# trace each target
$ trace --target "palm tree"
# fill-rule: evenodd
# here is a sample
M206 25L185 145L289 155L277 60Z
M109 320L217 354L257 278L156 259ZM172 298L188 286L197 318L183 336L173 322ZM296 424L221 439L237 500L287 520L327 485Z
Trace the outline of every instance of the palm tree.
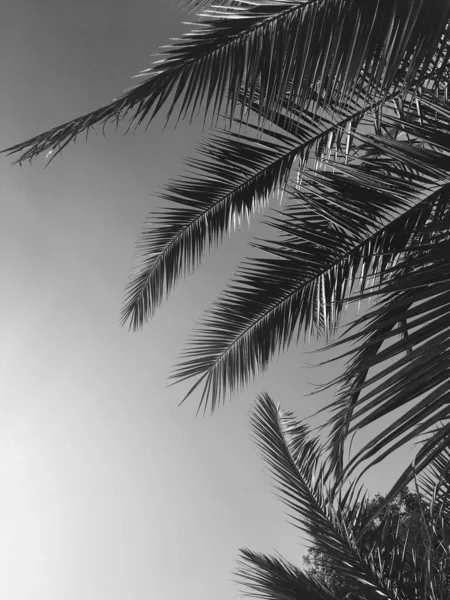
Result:
M341 587L329 586L327 581L295 566L279 556L270 556L242 549L238 573L239 580L248 596L265 600L337 600L343 598L362 600L385 598L391 600L442 600L450 596L450 451L445 452L446 461L432 461L416 480L421 507L417 514L419 519L410 519L407 528L402 527L403 515L392 505L385 511L376 528L372 527L371 508L360 488L349 482L346 491L333 489L329 476L332 467L320 458L324 456L324 450L316 440L309 435L307 427L292 415L277 408L269 396L263 395L259 400L252 417L257 443L276 483L276 488L287 507L293 524L309 537L326 561L325 565L339 577Z
M142 326L181 278L193 272L208 249L219 244L232 228L267 205L272 195L285 192L290 200L267 220L277 238L254 243L266 256L244 262L235 279L210 310L185 351L173 376L178 380L195 379L190 392L201 390L200 406L216 408L228 393L234 393L269 366L270 360L304 332L328 339L336 332L346 302L374 299L369 308L338 341L349 361L337 382L338 393L331 405L331 468L343 477L363 463L370 466L400 446L430 431L415 460L398 482L397 491L447 447L450 439L450 282L449 198L450 194L450 106L447 89L450 71L450 3L443 0L224 0L205 10L203 0L190 2L199 9L197 29L177 40L144 75L145 81L110 104L6 150L21 162L44 152L52 158L80 134L96 126L131 118L130 128L147 124L164 109L168 119L190 118L201 112L213 128L200 147L200 156L190 161L191 176L170 181L163 197L170 204L152 215L150 227L141 235L139 263L129 285L122 316L134 329ZM343 448L348 436L402 407L405 412L344 465Z

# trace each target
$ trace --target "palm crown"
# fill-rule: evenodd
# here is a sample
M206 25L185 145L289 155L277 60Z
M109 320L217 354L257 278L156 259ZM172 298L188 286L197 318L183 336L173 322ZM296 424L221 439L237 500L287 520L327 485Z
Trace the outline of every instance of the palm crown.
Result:
M304 331L327 337L336 331L345 302L374 298L375 303L336 343L357 342L348 353L347 367L337 382L339 391L332 405L331 466L338 474L343 472L343 444L348 435L403 406L406 413L373 439L347 464L347 473L364 461L378 461L398 446L430 431L415 461L398 482L398 489L442 453L449 440L450 289L449 285L450 105L448 97L450 3L436 0L228 0L199 12L197 29L175 41L143 75L147 79L108 105L6 150L21 162L46 152L53 157L81 133L99 125L131 118L130 128L147 124L163 109L168 118L181 119L202 112L213 129L200 148L200 156L190 161L191 175L168 183L164 197L170 204L151 216L151 225L141 236L139 264L130 282L122 315L135 328L142 326L182 276L192 273L209 247L216 246L231 229L265 205L273 194L284 190L293 201L268 219L278 238L254 243L267 257L245 261L234 280L209 311L186 350L174 374L176 380L195 379L191 391L201 389L201 403L214 407L268 366L270 360Z

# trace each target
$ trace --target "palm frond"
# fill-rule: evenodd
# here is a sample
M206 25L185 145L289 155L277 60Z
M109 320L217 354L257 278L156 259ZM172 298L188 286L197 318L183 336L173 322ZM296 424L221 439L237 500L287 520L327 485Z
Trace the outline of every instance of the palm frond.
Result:
M417 112L403 112L400 118L390 116L387 120L395 131L394 139L400 131L408 138L414 152L419 148L433 150L431 154L422 154L422 166L417 165L413 156L405 157L403 150L400 161L396 151L390 153L386 158L385 143L392 148L400 148L397 141L386 138L378 148L374 145L365 145L369 169L376 165L376 170L387 173L397 172L407 182L409 177L407 164L413 169L416 176L431 166L432 170L429 174L438 181L447 178L450 144L450 114L447 95L440 99L427 94L421 97ZM415 292L404 291L398 293L395 303L386 303L384 312L378 316L373 315L376 323L371 341L363 347L352 365L356 376L350 386L347 378L340 397L343 402L340 407L346 406L345 410L339 410L336 402L333 406L339 413L333 418L332 445L335 450L332 456L335 468L339 465L342 469L343 444L348 434L348 428L352 413L352 408L357 401L375 357L385 341L406 330L405 342L410 342L407 320L403 318L405 311L410 309L413 301L409 296ZM404 235L403 240L397 248L393 247L385 254L385 262L379 265L372 273L382 274L388 265L395 261L398 253L404 246L405 241L410 240L416 230L441 217L447 210L449 188L447 184L437 185L436 191L427 196L413 208L405 214L405 219L391 222L395 229ZM405 344L405 352L410 354L412 349L411 344ZM353 343L358 336L345 338ZM437 173L442 168L443 172Z
M353 133L360 139L363 150L359 164L328 161L328 166L340 172L322 172L306 168L302 170L302 188L292 192L299 205L286 209L283 217L273 219L268 223L283 235L279 241L256 244L258 248L276 257L249 260L238 270L238 276L215 304L194 336L174 374L175 379L198 378L188 395L202 383L201 405L210 402L213 411L228 391L233 392L267 367L272 357L278 352L287 348L292 339L302 331L328 335L335 331L343 305L353 289L359 285L361 291L394 263L410 243L412 235L446 207L449 190L450 160L442 151L450 139L444 129L435 128L434 149L416 145L413 140L396 141L384 136ZM401 120L385 115L385 123L399 124L417 139L422 133L424 145L432 131L427 123L422 126L405 118ZM367 149L383 151L386 162L367 156ZM388 337L395 324L402 320L400 315L383 333ZM351 413L341 410L341 424ZM346 398L355 397L357 389L354 385L353 397L346 392ZM373 355L373 345L367 351Z
M247 124L247 134L228 132L216 129L215 134L201 143L199 153L208 160L196 159L188 162L192 175L171 181L162 197L171 204L166 209L150 214L150 225L143 233L138 245L138 264L129 284L122 319L135 329L142 326L181 277L192 273L208 248L221 242L223 236L247 218L249 223L253 213L266 205L271 194L284 191L296 160L304 166L312 159L321 160L332 151L340 153L347 160L353 149L355 129L372 108L362 99L349 102L332 116L323 111L316 115L304 110L301 122L297 121L299 110L292 106L289 114L283 104L283 113L269 112L269 119L272 125L270 129ZM259 92L249 107L252 112L259 114Z
M140 263L128 287L126 303L122 312L123 323L129 319L135 329L141 326L160 304L165 294L168 295L180 277L190 274L199 264L206 250L219 244L224 236L246 219L250 222L251 217L266 206L272 193L284 189L301 142L295 137L267 131L265 139L256 140L246 135L216 133L214 137L201 143L200 152L208 160L198 159L188 162L193 174L171 182L162 197L173 205L150 215L150 225L142 235L138 247Z
M333 429L332 443L334 450L335 465L342 465L343 442L348 434L408 402L406 396L401 394L391 361L383 374L391 377L385 381L384 395L380 393L383 383L376 385L384 376L380 372L368 380L367 376L370 370L382 364L384 360L392 361L398 350L402 353L403 374L415 366L414 342L427 333L432 337L436 324L433 320L440 312L433 309L433 294L421 287L414 288L403 284L394 292L395 280L407 276L414 268L414 257L422 252L422 258L428 254L428 245L445 240L448 214L449 187L445 180L449 162L450 138L448 100L435 102L428 97L421 100L421 114L414 119L398 120L398 124L406 135L415 137L414 152L419 148L417 141L421 141L420 153L428 147L422 161L433 168L443 169L441 176L428 172L440 182L435 192L413 210L419 218L417 222L408 221L410 226L404 233L407 245L402 254L392 254L385 265L378 269L379 282L384 281L384 286L380 289L374 287L365 297L377 297L381 293L384 299L382 307L359 320L356 326L364 326L360 332L344 338L341 343L362 341L359 351L338 382L343 386L340 395L332 407L337 413L332 419ZM390 450L408 441L410 437L399 438L400 433L420 422L419 413L423 417L431 412L420 413L423 402L410 410L406 415L412 419L407 425L403 417L384 432L383 443L379 437L372 447L373 453L365 454L366 459L375 456L385 442L397 440L398 444L389 446ZM407 337L383 350L382 345L396 338L399 330L403 331L406 323L408 333ZM433 270L422 264L422 274L426 277L425 270L433 278ZM407 479L403 479L403 485L413 477L413 469L409 468ZM423 325L411 338L411 326ZM412 161L409 167L414 167L416 173L424 170ZM393 148L400 143L390 139L387 144ZM358 426L349 429L348 424L357 420ZM371 385L373 389L365 394L363 402L360 397ZM417 435L420 430L416 428L409 431ZM436 150L441 157L431 158ZM412 400L419 397L418 393L408 398ZM421 423L430 426L430 422L425 419ZM400 166L405 167L404 156ZM359 412L353 412L358 404ZM407 428L395 430L402 425ZM381 164L377 155L376 164ZM386 455L385 451L377 460Z
M375 537L372 530L369 535L372 539L373 548L380 554L380 547L391 564L391 571L397 581L396 588L405 593L406 598L429 598L435 600L442 600L450 595L450 498L449 457L450 439L447 435L446 444L431 451L429 444L424 444L423 449L431 460L427 462L419 476L414 471L414 481L416 489L415 507L404 515L390 511L391 500L398 491L399 487L396 483L375 512L376 517L384 510L388 512L382 516L383 530L375 530ZM369 522L365 525L363 534L357 542L364 546L364 536L368 535ZM396 528L397 532L394 537L392 533ZM428 435L428 442L434 435Z
M391 600L444 600L449 594L450 521L444 517L442 506L449 507L448 472L448 449L427 467L428 477L418 495L408 495L410 508L404 513L402 509L403 495L394 502L384 502L374 511L373 504L358 492L354 483L347 481L348 487L346 493L342 487L337 495L332 492L332 470L326 453L318 441L309 437L308 428L291 414L278 409L269 396L265 394L259 398L252 416L252 423L258 445L276 483L276 487L298 527L310 536L316 552L327 569L336 574L340 587L339 594L346 593L352 598L387 598ZM336 587L309 573L304 573L283 559L270 557L244 550L238 574L252 596L257 598L290 600L296 597L317 597L336 592ZM441 486L445 486L444 495L436 493Z
M231 5L218 5L203 12L197 29L176 40L150 68L140 74L148 79L106 106L5 150L9 154L20 154L16 162L29 160L43 152L52 152L54 157L81 133L89 131L92 127L129 118L136 127L149 122L165 107L167 119L175 111L181 119L200 110L218 115L222 110L233 116L239 96L243 94L245 104L252 99L255 90L259 89L264 97L271 98L270 106L262 105L260 118L262 126L269 110L280 111L285 100L300 107L300 112L318 103L313 98L319 96L325 105L338 100L343 103L364 87L373 101L382 99L395 87L407 90L423 81L432 73L445 72L449 58L447 43L450 6L438 0L382 0L376 2L353 0L262 0L249 4L244 0ZM270 94L277 89L279 94Z
M342 392L332 406L338 413L331 420L351 417L350 434L360 430L369 424L401 407L410 407L362 448L346 467L350 472L364 461L371 460L371 465L381 460L398 447L425 433L441 420L449 416L450 373L447 366L450 344L450 284L448 276L450 265L450 216L447 208L447 214L415 232L416 237L404 257L383 274L384 280L378 288L367 291L364 296L370 298L382 296L382 300L366 315L356 322L362 328L351 337L361 341L359 348L354 351L355 357L341 378ZM385 332L386 323L394 324L399 322L399 311L402 321L408 322L408 339L397 339L396 329ZM444 436L448 426L435 432L434 444ZM375 372L361 384L359 379L362 372L366 373L369 368ZM341 452L342 439L339 434L334 451ZM448 208L449 194L448 188L441 201ZM353 400L350 408L348 400L358 393L357 401ZM375 346L376 352L369 356L367 350ZM424 468L427 462L425 455L419 467ZM380 347L380 342L392 342L384 348ZM344 337L340 343L351 341Z

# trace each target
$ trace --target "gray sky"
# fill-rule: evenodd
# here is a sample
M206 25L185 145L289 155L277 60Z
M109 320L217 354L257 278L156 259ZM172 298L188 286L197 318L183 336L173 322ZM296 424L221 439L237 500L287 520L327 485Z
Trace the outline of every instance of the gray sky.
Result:
M239 546L261 551L277 550L295 562L304 552L295 530L284 522L283 507L275 500L259 457L249 438L248 412L256 393L264 389L300 416L308 416L331 397L308 397L311 381L327 381L337 370L319 371L305 367L313 359L294 349L273 365L267 376L211 417L196 418L195 398L178 409L182 386L166 387L169 370L195 322L232 274L239 257L245 254L245 236L237 235L179 287L144 331L134 335L118 325L123 291L132 263L135 239L149 210L160 204L155 195L171 174L180 172L181 157L187 156L200 130L183 126L161 132L161 122L155 122L148 131L124 137L110 129L107 137L91 135L87 144L81 139L44 170L44 159L20 168L1 160L1 198L2 204L0 268L3 283L0 397L0 565L0 596L12 600L114 600L160 598L167 600L227 600L238 596L231 576ZM161 0L14 0L1 8L0 69L3 84L0 117L1 147L6 147L108 102L130 85L130 76L149 66L152 52L182 31L181 21L190 19ZM386 491L407 455L401 452L365 478L371 493Z

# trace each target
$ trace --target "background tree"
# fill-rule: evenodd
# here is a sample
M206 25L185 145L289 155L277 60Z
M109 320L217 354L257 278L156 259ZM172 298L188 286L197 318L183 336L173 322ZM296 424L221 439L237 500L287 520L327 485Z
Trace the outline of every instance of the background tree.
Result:
M428 543L427 532L423 519L429 514L430 509L417 493L412 492L407 488L403 488L398 496L386 504L385 497L379 494L372 499L366 501L364 508L365 514L370 523L364 539L364 549L366 553L371 553L381 535L386 520L391 515L395 515L398 520L398 535L404 540L410 536L409 544L417 548ZM331 590L336 598L343 600L358 600L358 596L347 591L346 583L341 577L338 571L329 565L327 555L322 552L312 545L303 559L305 566L305 572L315 580ZM376 519L370 521L371 515L378 514ZM415 573L411 572L408 576L412 581Z
M281 213L273 213L268 222L277 238L254 243L265 255L243 263L232 283L208 313L181 358L174 375L177 380L195 379L190 392L201 390L200 405L213 409L268 366L272 358L304 333L329 339L336 331L346 302L374 299L371 307L338 343L355 342L346 369L337 382L338 394L331 406L331 466L343 478L363 463L369 466L425 432L434 431L391 493L395 494L447 447L450 438L449 369L450 344L449 283L450 106L448 97L450 3L441 0L225 0L201 11L206 2L191 2L198 11L198 28L175 41L144 75L145 81L108 105L8 149L21 162L45 152L51 159L91 127L130 118L130 127L146 125L164 108L168 119L192 118L199 112L212 127L212 134L200 147L200 157L190 161L191 175L170 182L163 197L170 204L151 216L151 225L141 238L139 263L128 287L122 318L136 328L142 326L182 277L193 272L208 249L219 244L231 229L266 205L273 194L286 192L289 199ZM393 421L344 466L343 447L348 436L389 414ZM405 412L399 419L392 414L401 407Z

